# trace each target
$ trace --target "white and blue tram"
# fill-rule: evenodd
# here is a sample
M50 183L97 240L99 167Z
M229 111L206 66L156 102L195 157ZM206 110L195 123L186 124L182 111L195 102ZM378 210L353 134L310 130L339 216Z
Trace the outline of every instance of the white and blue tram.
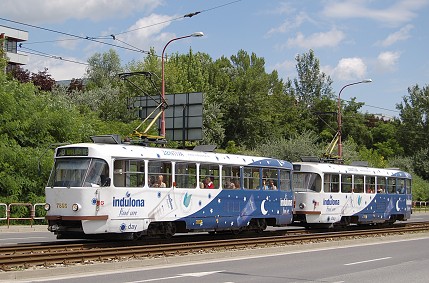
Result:
M395 169L384 169L359 166L351 166L329 163L307 162L293 163L294 172L293 183L295 198L294 221L308 227L320 226L330 227L337 226L345 226L352 223L359 224L391 224L398 220L403 221L410 218L412 206L411 174Z
M58 238L113 237L135 239L147 235L157 235L169 237L178 232L202 231L215 232L221 231L264 230L267 226L282 226L291 224L293 217L292 164L285 161L269 158L198 151L150 147L120 143L114 144L94 142L68 145L59 147L55 150L55 162L47 185L45 189L48 229L56 234ZM272 187L264 186L271 182Z

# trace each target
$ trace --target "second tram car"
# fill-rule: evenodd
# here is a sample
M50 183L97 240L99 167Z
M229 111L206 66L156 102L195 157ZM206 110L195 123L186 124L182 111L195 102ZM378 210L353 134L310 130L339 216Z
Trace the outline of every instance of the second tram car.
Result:
M187 150L182 150L126 144L119 142L115 144L93 142L60 146L55 151L55 162L45 191L48 229L56 234L58 238L112 238L138 239L146 235L158 235L169 237L178 232L202 231L215 232L219 231L264 230L267 226L282 226L291 224L293 217L292 164L285 161L269 158Z
M384 169L359 166L351 166L329 163L307 162L299 162L293 164L294 170L293 185L295 197L294 220L304 226L312 227L316 226L331 227L338 225L345 226L352 223L359 224L393 223L397 220L403 221L410 218L412 206L411 174L395 169Z

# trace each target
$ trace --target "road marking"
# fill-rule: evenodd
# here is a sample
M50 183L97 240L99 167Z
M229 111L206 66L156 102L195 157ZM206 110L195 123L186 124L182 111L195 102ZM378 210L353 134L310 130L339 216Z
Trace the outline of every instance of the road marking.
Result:
M369 260L356 262L345 264L343 265L347 266L359 264L364 263L372 262L377 261L384 260L392 258L393 257L383 257L385 258L381 258Z
M181 278L186 277L201 277L217 273L224 272L223 270L221 271L209 271L205 272L189 273L179 274L175 276L164 277L160 278L155 278L143 280L135 281L129 281L125 283L138 283L151 282L165 280Z

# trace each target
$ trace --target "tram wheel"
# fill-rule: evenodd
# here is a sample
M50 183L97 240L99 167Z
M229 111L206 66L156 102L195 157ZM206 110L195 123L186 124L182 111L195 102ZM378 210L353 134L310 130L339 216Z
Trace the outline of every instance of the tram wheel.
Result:
M132 233L132 240L136 240L135 241L142 239L142 238L144 235L143 236L143 231L138 231L140 232L136 232Z
M258 219L257 224L257 228L256 232L258 233L262 233L267 227L267 223L266 223L265 219Z
M171 238L176 232L176 227L174 223L170 222L165 222L163 226L164 226L164 232L163 237L167 239Z

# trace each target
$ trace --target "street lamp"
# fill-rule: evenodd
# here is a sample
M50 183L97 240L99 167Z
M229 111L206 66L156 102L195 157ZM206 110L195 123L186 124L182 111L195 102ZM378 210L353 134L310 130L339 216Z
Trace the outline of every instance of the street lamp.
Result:
M164 53L167 47L171 42L182 39L192 37L199 37L204 36L204 32L194 32L192 34L180 37L174 38L167 42L167 43L164 47L162 53L162 63L161 78L162 82L161 95L162 102L161 100L162 105L161 110L162 111L161 118L161 130L160 135L164 137L165 137L165 111L164 113L165 107L165 84L164 63Z
M346 87L358 84L365 83L370 83L373 81L370 79L366 79L364 80L348 84L343 86L340 91L338 95L338 115L337 119L338 125L338 129L337 133L338 137L338 158L341 159L342 159L342 124L341 105L341 98L340 100L341 93Z

